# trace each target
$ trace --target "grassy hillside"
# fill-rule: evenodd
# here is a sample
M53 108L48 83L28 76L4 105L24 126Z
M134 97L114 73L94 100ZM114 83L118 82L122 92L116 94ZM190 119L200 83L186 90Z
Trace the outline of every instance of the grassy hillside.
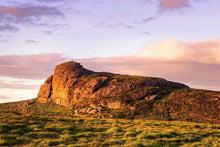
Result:
M102 108L100 112L94 115L85 112L83 113L76 113L75 114L76 110L81 110L89 107L86 101L77 104L70 108L49 103L42 104L37 102L37 99L26 101L11 103L0 104L0 113L10 113L20 115L27 115L50 116L75 116L76 114L81 116L84 115L92 117L101 118L122 118L133 119L138 118L154 120L176 120L194 122L200 122L220 124L220 119L219 115L220 111L220 92L216 92L203 90L191 89L174 89L176 88L162 89L161 90L155 93L161 98L154 100L147 100L143 99L141 100L127 101L127 107L120 109L116 109Z
M165 99L164 100L163 106L166 107L167 111L169 111L169 115L171 119L177 120L192 121L196 122L200 121L204 121L216 123L220 123L220 94L219 92L215 92L203 90L189 89L183 89L185 90L176 91L172 93Z
M156 93L161 98L154 100L144 100L130 101L127 108L119 109L110 109L104 108L100 111L98 116L80 112L77 116L75 112L78 107L77 105L70 108L49 103L42 104L37 102L37 99L11 103L0 104L0 146L87 146L154 146L216 146L220 146L220 126L219 115L220 109L219 100L220 92L191 89L180 89L173 87L161 87L161 90ZM170 120L168 121L158 121L160 120ZM203 122L201 123L191 123L193 122ZM179 122L181 121L189 121L187 122ZM82 106L87 106L85 105L81 103Z
M54 103L50 103L42 104L37 102L37 98L34 99L25 101L18 102L6 103L0 104L0 114L4 113L15 114L23 116L28 115L49 116L70 116L73 114L72 110L66 107L53 104Z
M52 116L48 117L31 115L25 116L7 113L0 113L0 146L98 146L131 146L133 147L146 146L207 146L218 147L220 144L220 125L203 124L179 122L155 121L149 121L141 119L132 120L120 119L99 119L80 117L64 117L58 116L56 117Z
M220 122L220 115L219 117L220 109L220 92L208 91L204 90L192 89L184 89L182 90L176 90L172 92L163 98L159 100L155 101L147 101L145 100L136 102L136 111L137 116L143 117L151 119L166 120L177 120L195 122L204 122L215 123L219 124Z

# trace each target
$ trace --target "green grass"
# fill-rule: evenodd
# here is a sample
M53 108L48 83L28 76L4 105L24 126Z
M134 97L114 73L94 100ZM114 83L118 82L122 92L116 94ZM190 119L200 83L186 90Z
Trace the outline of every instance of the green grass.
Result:
M130 120L126 119L99 119L84 117L67 117L63 116L57 117L52 116L46 117L34 115L30 116L24 116L13 114L1 113L0 118L0 146L98 146L127 146L131 147L136 146L136 147L147 146L207 146L214 146L218 147L220 144L220 125L216 125L204 123L195 123L168 121L158 121L139 119L134 119Z

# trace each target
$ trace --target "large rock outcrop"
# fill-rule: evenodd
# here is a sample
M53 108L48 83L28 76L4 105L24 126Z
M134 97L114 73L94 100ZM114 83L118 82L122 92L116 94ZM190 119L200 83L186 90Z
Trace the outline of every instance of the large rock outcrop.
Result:
M61 105L68 106L72 106L75 104L82 104L95 107L95 106L111 108L112 109L117 109L128 106L127 104L133 101L143 100L147 97L151 97L151 95L159 99L161 95L171 92L173 92L165 89L175 89L188 88L188 86L179 83L171 82L161 78L144 77L136 76L123 75L101 72L94 72L90 70L83 68L83 66L78 63L74 62L67 62L56 66L55 70L53 75L48 78L41 87L38 94L38 101L42 103L51 102Z

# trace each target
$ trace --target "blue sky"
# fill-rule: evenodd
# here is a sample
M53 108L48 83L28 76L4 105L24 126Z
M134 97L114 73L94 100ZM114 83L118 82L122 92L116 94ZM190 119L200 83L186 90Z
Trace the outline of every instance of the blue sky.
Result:
M52 74L54 66L59 63L72 59L72 58L83 63L85 67L95 70L106 70L119 73L135 74L149 76L160 76L170 80L174 80L185 83L192 87L219 90L220 81L216 80L219 73L220 60L218 55L220 55L220 48L219 44L220 40L220 20L219 16L220 12L220 1L216 0L111 0L31 0L22 0L18 1L14 0L0 1L0 102L2 102L25 99L36 97L40 85L46 77ZM12 90L15 96L10 95ZM205 71L205 67L209 72ZM31 80L34 84L30 84Z

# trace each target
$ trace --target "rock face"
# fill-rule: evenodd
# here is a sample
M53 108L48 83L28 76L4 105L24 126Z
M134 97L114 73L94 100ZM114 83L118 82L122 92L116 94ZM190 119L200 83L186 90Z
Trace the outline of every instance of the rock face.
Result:
M47 79L41 87L38 94L38 101L45 103L49 100L47 99L51 97L52 89L52 84L53 76L48 77Z
M90 73L91 71L85 69L78 63L70 62L69 62L56 66L53 77L52 84L52 93L51 97L56 104L59 104L68 106L71 104L73 97L72 98L72 93L74 93L74 90L72 86L77 82L77 78L83 75Z
M49 102L53 102L57 104L69 107L75 104L83 104L89 106L105 107L113 109L118 109L123 108L128 106L127 104L133 101L143 100L147 97L152 100L156 99L160 96L153 98L151 96L156 94L161 91L165 87L174 88L188 88L188 86L178 83L170 82L164 79L160 78L156 78L135 76L123 75L101 72L100 73L85 69L83 66L78 63L74 62L67 62L56 66L55 70L53 75L48 78L41 87L38 94L38 102L44 103Z

